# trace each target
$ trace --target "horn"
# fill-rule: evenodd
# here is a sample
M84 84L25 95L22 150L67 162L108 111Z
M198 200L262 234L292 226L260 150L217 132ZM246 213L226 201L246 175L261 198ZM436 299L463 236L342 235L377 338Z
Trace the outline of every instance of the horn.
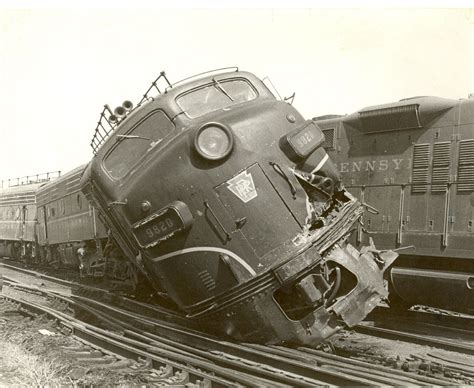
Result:
M119 106L115 108L114 113L118 118L121 118L125 116L126 115L126 111L124 107L120 106Z
M127 111L125 112L130 112L133 108L133 103L131 101L127 100L126 100L122 103L122 107Z
M115 114L111 114L109 117L108 121L112 124L114 124L118 122L118 118Z

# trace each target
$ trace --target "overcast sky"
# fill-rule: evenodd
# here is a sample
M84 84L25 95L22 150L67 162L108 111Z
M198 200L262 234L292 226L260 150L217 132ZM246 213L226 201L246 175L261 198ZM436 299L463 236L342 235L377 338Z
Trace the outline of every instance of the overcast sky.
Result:
M68 171L93 157L89 144L102 107L107 102L112 108L130 98L135 104L161 70L165 70L171 82L208 70L228 66L238 66L261 77L269 76L283 97L296 92L294 106L307 118L330 113L351 113L363 107L417 95L433 95L452 98L465 98L474 91L474 12L468 9L350 10L313 9L309 10L258 9L238 10L133 9L57 10L46 9L24 10L0 10L0 179L57 170Z

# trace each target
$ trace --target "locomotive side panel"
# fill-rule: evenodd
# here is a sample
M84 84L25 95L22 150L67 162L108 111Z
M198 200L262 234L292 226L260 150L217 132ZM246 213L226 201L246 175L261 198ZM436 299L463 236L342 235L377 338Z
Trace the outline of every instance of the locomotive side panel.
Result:
M47 261L58 262L70 267L76 268L80 267L80 258L77 253L82 249L87 249L89 256L96 256L95 252L101 247L100 239L107 239L106 229L98 219L96 210L88 202L84 195L79 189L79 183L85 166L80 166L56 180L43 186L37 193L38 219L38 242L43 252L43 256Z
M460 101L432 98L418 98L403 101L399 103L367 108L348 116L317 121L325 134L336 134L330 144L326 144L329 153L336 161L346 187L369 205L379 210L379 214L366 214L365 221L367 227L384 248L391 248L414 245L416 249L403 250L405 254L471 258L469 245L472 241L472 185L474 164L471 149L474 142L473 101ZM399 128L388 129L393 109L416 105L419 118L419 127L403 127L398 120ZM369 111L380 114L379 122L364 122L362 113Z
M58 180L45 185L38 193L39 225L39 241L41 245L50 244L57 244L67 242L77 242L99 238L103 238L107 236L104 225L97 220L97 212L89 203L79 188L79 182L85 166L80 166Z
M36 200L35 196L40 184L28 184L0 190L0 254L7 256L17 257L24 256L35 256L36 226Z
M327 150L336 161L344 181L351 191L369 205L364 220L365 226L374 238L375 243L385 248L403 248L396 267L392 272L392 287L409 305L417 303L472 312L474 308L472 301L472 282L474 278L474 227L474 100L451 100L433 97L419 97L367 108L350 115L317 120L322 129L328 134ZM379 210L375 213L371 206Z

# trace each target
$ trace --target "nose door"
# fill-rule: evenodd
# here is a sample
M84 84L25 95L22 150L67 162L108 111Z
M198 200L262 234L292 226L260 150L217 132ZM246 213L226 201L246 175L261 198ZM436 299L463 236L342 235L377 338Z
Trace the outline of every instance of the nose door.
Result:
M261 258L274 249L295 236L301 229L299 225L276 191L258 163L250 166L216 187L215 190L220 200L235 221L236 225L240 230L256 254ZM271 265L275 260L270 258L267 264Z

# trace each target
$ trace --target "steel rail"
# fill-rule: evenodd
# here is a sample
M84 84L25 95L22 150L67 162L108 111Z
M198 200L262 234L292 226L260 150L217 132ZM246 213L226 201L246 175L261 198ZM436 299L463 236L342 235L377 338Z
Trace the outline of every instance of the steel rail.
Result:
M441 378L433 378L426 376L419 375L414 378L413 374L405 371L397 370L398 380L403 380L410 384L422 382L428 384L437 385L441 384L446 385L452 384L452 380ZM387 377L391 375L387 373L387 368L381 365L369 364L366 362L344 357L346 364L345 368L350 370L354 368L362 368L373 374L379 375L383 377ZM332 360L338 360L342 356L331 354L305 347L301 347L297 349L312 356L319 362L330 365L332 364ZM370 369L366 369L368 365L370 365ZM415 380L412 383L411 380Z
M45 280L62 285L71 289L72 292L83 295L92 295L97 298L108 301L123 308L141 313L157 315L166 320L174 321L190 324L189 320L186 320L183 315L178 314L177 312L158 305L147 304L118 294L102 288L90 286L42 274L36 271L26 269L3 263L0 262L0 268L3 267ZM14 281L16 280L10 278L9 280Z
M298 357L294 357L295 352L285 347L274 347L261 345L239 344L221 341L177 328L169 328L161 322L145 317L141 317L122 311L115 311L109 306L104 305L97 301L92 301L96 310L108 317L114 314L118 314L120 323L126 321L134 324L134 328L140 327L147 331L146 338L153 340L158 340L172 346L184 347L183 342L196 349L205 350L204 354L195 349L197 355L207 358L210 351L214 355L227 355L244 361L270 365L286 372L290 372L302 377L317 378L331 384L342 385L348 385L401 384L406 383L408 376L410 385L416 384L445 385L452 382L448 380L432 378L410 374L400 376L399 370L395 372L389 368L377 366L376 370L385 372L386 376L381 376L380 373L374 375L373 371L364 373L358 372L353 368L349 372L346 366L348 359L341 356L335 356L331 361L331 369L317 362L309 363L307 353L302 352L298 353ZM357 366L365 365L367 370L372 369L373 365L361 361ZM159 340L150 331L160 334ZM334 374L338 377L339 381L334 380ZM174 341L170 342L169 338L174 338Z
M474 333L474 316L466 314L462 314L455 312L447 312L443 313L424 311L411 310L394 312L390 307L377 306L368 316L365 320L368 321L377 321L394 319L425 324L432 324L437 326L441 326L449 328L455 328L463 330L468 330Z
M153 348L157 346L164 349L192 353L194 358L209 359L235 369L241 367L242 363L253 364L254 370L260 368L260 376L268 378L273 372L285 377L279 381L289 384L305 385L305 381L314 384L327 384L342 385L355 384L362 385L385 384L412 384L416 383L435 384L444 384L452 382L451 380L429 378L399 371L394 374L390 369L334 355L329 355L323 352L316 354L314 349L308 349L302 348L297 351L281 347L268 347L257 345L240 345L215 339L187 327L140 315L144 312L162 317L162 312L166 315L169 311L115 295L105 290L92 288L111 302L119 303L122 308L132 308L134 312L121 310L101 302L86 297L73 295L76 304L86 311L112 324L112 315L118 315L120 319L114 319L114 327L123 327L126 335L147 343ZM308 350L312 355L311 360L317 365L308 365ZM319 373L326 377L320 381L315 379ZM24 270L33 275L34 271ZM137 332L137 326L143 330ZM57 291L51 291L57 296ZM150 333L152 331L160 336ZM326 355L324 360L320 357ZM126 321L128 326L124 327ZM77 283L72 284L77 287ZM274 367L272 371L270 366Z
M28 301L9 296L2 295L0 298L9 300L22 306L24 309L32 311L37 314L45 314L51 318L56 319L64 326L70 329L75 336L97 348L97 347L105 353L112 353L124 357L134 359L143 358L151 360L155 368L165 365L171 365L174 369L186 371L192 376L197 379L207 379L216 383L220 386L238 386L242 384L249 386L260 386L265 385L280 386L274 382L266 380L240 372L236 372L216 365L210 362L197 359L190 356L186 356L181 353L167 352L165 357L143 350L143 344L126 338L121 335L104 330L47 307Z
M254 374L269 379L274 382L279 381L284 384L312 387L316 385L328 385L327 380L319 380L315 377L311 378L292 373L285 370L279 369L258 360L251 360L237 356L231 353L209 349L201 349L193 345L189 345L143 330L141 330L131 323L127 323L110 315L110 310L106 313L88 306L80 306L85 310L92 313L96 316L107 322L117 326L122 326L124 336L135 338L143 342L145 347L149 350L172 349L175 351L187 352L195 357L208 360L221 364L227 368L244 371L249 370ZM204 341L208 341L210 337L206 337L199 333ZM132 320L143 318L141 317L133 317Z
M192 365L198 360L205 364L210 363L220 369L214 362L220 362L227 365L222 370L234 377L241 374L248 379L253 379L250 385L268 386L295 385L311 387L318 385L328 385L327 382L314 379L305 379L300 376L289 373L285 375L284 371L257 363L252 363L247 360L238 360L225 355L208 354L188 346L184 346L178 342L169 341L172 345L167 345L159 342L160 336L151 336L152 342L143 332L138 334L136 329L130 324L127 330L124 323L112 317L74 300L65 295L58 294L54 291L50 291L27 285L20 285L19 287L29 291L33 291L48 296L61 299L66 302L105 321L113 330L120 330L123 334L118 336L116 334L93 327L86 323L81 323L81 325L92 328L101 335L111 337L113 341L129 342L136 348L140 348L145 352L156 354L162 357L171 358L185 357L184 362ZM76 328L68 326L74 331L77 336L97 345L97 338L90 340L90 334ZM54 317L63 316L70 323L73 318L45 307L43 309L55 312ZM145 343L128 338L124 334L137 338L149 341ZM100 344L101 348L107 348L107 343L102 337ZM76 297L80 300L93 300L83 297ZM126 352L123 356L130 358L130 354ZM114 347L114 353L119 352ZM245 372L251 371L251 375ZM228 369L229 365L233 369Z
M375 326L369 326L364 324L360 324L352 328L359 333L395 340L402 340L422 345L433 346L447 350L464 353L470 355L474 355L474 346L450 341L431 337L425 335L410 333L403 331L393 329L389 329Z

